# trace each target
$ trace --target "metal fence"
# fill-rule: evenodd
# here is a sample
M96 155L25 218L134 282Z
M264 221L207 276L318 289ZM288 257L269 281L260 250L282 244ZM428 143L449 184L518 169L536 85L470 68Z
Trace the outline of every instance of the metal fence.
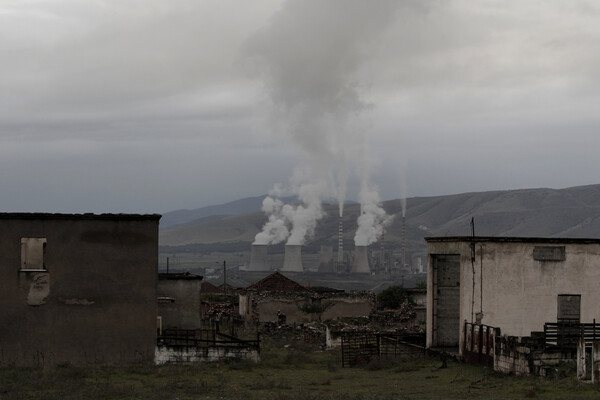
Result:
M600 340L600 324L597 324L595 318L592 323L567 322L547 323L544 324L544 337L545 347L548 348L556 347L564 349L576 349L579 339L583 337L587 347L591 348L593 340L594 341Z
M171 328L163 330L162 335L157 337L157 344L172 347L251 347L260 350L260 337L258 333L255 340L245 340L215 330L199 329L182 329Z
M410 358L417 356L422 356L424 352L425 338L424 334L416 334L412 335L392 333L365 333L349 332L343 334L341 338L342 358L342 367L352 367L366 364L376 359L387 359Z

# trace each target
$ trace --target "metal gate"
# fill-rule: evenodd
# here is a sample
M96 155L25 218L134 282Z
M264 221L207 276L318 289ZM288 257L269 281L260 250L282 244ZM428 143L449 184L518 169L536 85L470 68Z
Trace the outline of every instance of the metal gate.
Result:
M494 368L494 345L497 328L485 325L465 322L464 329L463 355L466 362L472 364L477 364Z
M379 337L376 335L371 333L355 334L346 334L341 337L342 345L342 367L352 367L354 366L368 363L370 360L379 356Z

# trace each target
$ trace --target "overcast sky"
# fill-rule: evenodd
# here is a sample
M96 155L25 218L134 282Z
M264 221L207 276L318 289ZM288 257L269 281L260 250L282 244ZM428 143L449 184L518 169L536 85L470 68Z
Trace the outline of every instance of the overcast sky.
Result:
M101 212L160 212L204 206L267 193L277 184L287 186L297 167L307 162L307 149L277 112L280 103L308 88L323 91L312 93L315 107L327 99L331 81L352 93L353 104L345 104L351 127L367 143L371 184L377 186L383 199L529 187L564 187L599 183L600 159L600 5L593 1L440 1L361 2L345 1L146 0L134 1L0 0L0 211ZM277 75L276 62L292 63L297 73ZM359 178L349 174L348 197L356 198ZM286 92L274 90L275 76L289 86ZM331 137L351 141L358 136L335 135ZM355 29L351 34L339 30L350 23ZM275 51L285 52L287 59L274 57Z

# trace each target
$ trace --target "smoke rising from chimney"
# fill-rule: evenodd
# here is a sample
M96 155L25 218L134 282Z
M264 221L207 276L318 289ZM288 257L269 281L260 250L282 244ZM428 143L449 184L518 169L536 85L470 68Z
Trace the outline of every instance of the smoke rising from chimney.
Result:
M253 244L259 244L263 245L280 243L289 236L289 231L286 225L286 221L283 210L284 206L283 202L277 199L271 197L267 197L263 200L262 207L262 211L268 216L268 220L263 227L262 231L255 236L255 240Z
M358 228L355 234L354 241L356 246L368 246L377 240L382 234L385 227L392 221L393 217L386 214L385 210L381 206L380 199L377 190L370 188L364 184L359 195L361 206L361 211L357 220Z
M392 23L397 1L383 0L373 3L360 0L288 0L270 20L270 24L255 34L247 43L247 50L258 62L272 105L272 122L290 137L304 151L304 159L290 180L290 192L297 195L302 204L294 206L281 206L266 211L269 218L262 232L257 235L256 242L280 240L289 226L288 244L302 244L314 231L317 221L323 217L322 202L336 196L341 217L347 191L348 169L347 164L363 141L364 132L355 128L358 115L366 107L360 97L357 75L361 62L366 57L367 43Z
M406 215L407 200L408 194L406 178L406 165L405 161L399 170L399 177L400 195L401 209L402 217L405 217Z

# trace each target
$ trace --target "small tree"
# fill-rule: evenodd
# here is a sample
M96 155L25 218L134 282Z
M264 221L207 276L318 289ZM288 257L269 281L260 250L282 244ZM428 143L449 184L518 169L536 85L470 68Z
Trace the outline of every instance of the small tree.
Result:
M334 304L332 301L323 301L320 299L312 299L312 298L307 301L301 304L296 303L299 310L306 314L316 314L318 317L318 321L320 322L322 318L322 314Z
M406 290L401 286L391 286L384 290L377 296L378 306L379 309L398 309L406 301L412 304L412 301Z

